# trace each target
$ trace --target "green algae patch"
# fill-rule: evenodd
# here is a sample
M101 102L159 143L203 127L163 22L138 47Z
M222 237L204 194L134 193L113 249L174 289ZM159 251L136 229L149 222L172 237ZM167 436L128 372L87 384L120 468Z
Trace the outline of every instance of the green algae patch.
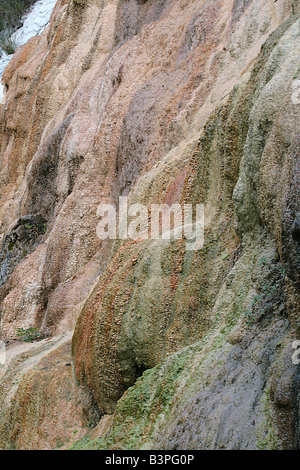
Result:
M193 353L193 347L188 347L179 353L167 359L164 363L144 372L134 385L128 389L118 403L116 408L115 415L111 430L104 437L93 440L87 437L74 444L70 449L129 449L143 448L150 439L155 427L156 423L166 419L175 399L177 391L183 381L183 377L187 375L192 361Z

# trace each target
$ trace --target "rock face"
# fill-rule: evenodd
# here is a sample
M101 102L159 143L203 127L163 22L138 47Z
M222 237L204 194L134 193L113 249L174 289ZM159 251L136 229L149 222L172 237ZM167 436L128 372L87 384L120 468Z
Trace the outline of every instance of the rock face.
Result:
M1 118L0 139L0 229L2 244L0 255L0 313L1 339L7 343L7 363L0 367L0 446L5 449L81 448L124 449L298 449L299 445L299 368L292 359L294 340L299 339L300 240L299 149L300 102L299 95L300 18L298 1L220 0L58 0L48 29L18 49L4 73L5 101L0 107ZM119 196L127 196L130 204L205 204L205 242L202 250L187 251L185 240L100 240L97 236L97 207L102 203L118 204ZM27 345L15 343L17 328L38 327L44 339Z

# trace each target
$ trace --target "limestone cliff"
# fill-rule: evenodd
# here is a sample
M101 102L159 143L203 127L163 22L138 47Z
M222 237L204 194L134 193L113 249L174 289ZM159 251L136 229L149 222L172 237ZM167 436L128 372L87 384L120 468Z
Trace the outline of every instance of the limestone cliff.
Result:
M292 343L299 338L300 241L299 144L300 104L298 88L300 77L300 8L297 0L58 0L47 29L18 50L4 72L5 98L0 107L0 235L0 338L7 343L7 361L0 369L0 447L4 449L92 448L106 449L299 449L299 368L292 360ZM150 239L103 241L97 236L98 208L101 203L118 203L120 196L128 196L130 204L205 204L205 242L202 250L188 251L184 239L165 242ZM43 339L30 343L16 342L17 328L37 327Z

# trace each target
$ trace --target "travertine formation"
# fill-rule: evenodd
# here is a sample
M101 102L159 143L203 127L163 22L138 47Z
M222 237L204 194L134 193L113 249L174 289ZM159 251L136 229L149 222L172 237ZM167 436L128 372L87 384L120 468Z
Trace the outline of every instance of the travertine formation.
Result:
M297 0L58 0L48 29L18 49L2 76L6 90L5 101L0 106L0 189L0 317L1 339L7 343L7 364L0 367L0 447L4 449L87 448L108 449L294 449L299 447L299 370L292 360L292 342L299 338L300 239L299 148L300 101L296 88L300 79L300 8ZM129 203L156 204L205 204L205 242L202 250L187 251L185 240L100 240L97 236L97 209L100 203L118 203L120 196L128 196ZM17 328L38 327L43 339L30 344L16 342Z

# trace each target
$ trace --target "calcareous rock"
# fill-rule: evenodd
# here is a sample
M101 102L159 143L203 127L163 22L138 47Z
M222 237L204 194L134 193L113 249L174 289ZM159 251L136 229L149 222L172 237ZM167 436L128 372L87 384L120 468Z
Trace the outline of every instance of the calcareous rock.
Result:
M3 73L2 81L6 90L0 113L0 339L6 343L6 363L0 366L0 446L4 449L299 449L299 366L293 358L293 342L300 339L300 239L299 146L300 102L295 93L300 80L300 9L298 0L145 0L57 0L48 28L18 49ZM99 204L114 204L119 217L119 198L126 196L131 204L204 204L204 246L190 251L184 238L169 241L149 238L101 240L97 234ZM41 335L33 343L17 343L17 329L35 327Z

